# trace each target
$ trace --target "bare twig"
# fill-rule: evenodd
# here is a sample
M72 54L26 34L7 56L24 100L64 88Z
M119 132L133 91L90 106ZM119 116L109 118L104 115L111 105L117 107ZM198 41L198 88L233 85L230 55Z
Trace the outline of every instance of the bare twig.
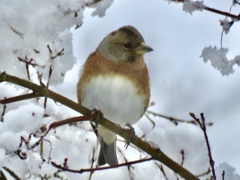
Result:
M49 68L48 78L46 87L48 90L49 86L51 77L53 70L52 68L53 62L55 59L56 58L60 56L64 55L64 48L58 52L57 51L56 55L53 55L53 52L49 45L47 45L48 50L50 55L51 64ZM48 97L45 97L44 100L44 109L46 109L47 103L47 101Z
M24 59L20 57L17 57L20 62L24 62L25 63L32 66L33 67L40 67L44 68L46 66L42 66L34 62L34 59L30 58L29 61L27 57L24 58Z
M112 166L100 167L93 168L83 169L77 170L66 168L52 161L51 164L55 167L64 171L75 173L79 173L92 172L104 170L108 169L112 169L122 167L129 166L135 164L136 164L148 161L153 160L153 158L146 158L148 159L143 159L129 162L116 165Z
M168 180L168 178L166 174L162 165L163 164L157 164L159 163L155 162L155 166L156 164L157 166L164 176L166 180Z
M236 20L240 20L240 15L235 15L228 12L222 11L209 7L205 5L203 8L204 9L211 12L225 16L236 19ZM183 0L171 0L174 2L178 2L182 3L185 1Z
M216 9L205 6L205 8L204 9L211 12L225 16L239 20L240 18L240 16L239 15L235 15L228 12L221 11Z
M7 179L4 173L3 174L3 170L0 170L0 176L1 180L7 180Z
M153 128L155 127L155 123L154 120L151 119L149 115L150 113L145 112L144 114L151 123L153 125L152 129Z
M236 4L240 5L240 2L237 2L240 0L233 0L233 3Z
M210 174L208 173L211 173L211 169L209 167L207 171L197 175L195 176L200 177Z
M132 170L133 169L134 169L133 165L132 167L130 163L127 167L129 176L129 179L133 180L134 178L134 174ZM119 153L120 153L123 158L125 163L128 163L129 162L127 158L124 154L122 150L118 147L117 149ZM141 159L145 159L147 158L143 158Z
M50 59L54 60L52 59L54 59L59 56L60 56L64 55L63 51L64 53L64 48L62 48L59 52L58 51L56 55L53 55L53 51L51 49L49 45L47 45L48 51L49 49Z
M28 80L30 80L30 75L29 68L30 64L32 67L36 67L36 66L44 68L44 66L41 66L34 62L34 59L30 58L30 59L26 56L24 59L20 57L18 57L18 60L21 62L25 63L27 73L28 77Z
M38 146L40 142L42 142L44 138L49 132L51 130L54 128L64 125L66 125L72 123L83 121L89 121L92 117L92 115L84 115L86 116L81 116L70 118L60 121L51 123L49 126L49 127L44 134L45 135L40 136L40 139L30 147L32 149L37 146Z
M50 55L50 59L51 61L52 59L51 64L53 60L57 57L63 55L63 53L64 49L63 49L55 55L53 55L53 51L51 49L49 45L47 45L48 50ZM50 80L52 73L53 69L52 68L52 63L49 68L48 77L46 88L48 89L49 88ZM45 97L44 100L44 109L46 109L47 103L47 101L48 97Z
M42 96L36 93L28 93L30 94L26 94L17 96L4 99L0 100L0 104L7 104L15 102L29 99L34 98L40 97Z
M197 123L193 120L185 120L169 116L160 114L152 111L147 110L149 111L145 111L148 113L153 115L154 116L155 116L161 117L167 119L176 125L178 125L178 123L186 123L195 124Z
M7 171L10 175L11 176L16 180L22 180L15 174L16 173L7 167L3 167L3 169Z
M47 82L46 88L48 89L49 87L50 80L52 73L52 64L49 69L48 81ZM47 103L47 97L45 97L44 100L44 109L46 109Z
M149 110L145 112L151 114L154 116L162 117L163 118L168 119L168 120L176 125L178 125L178 123L187 123L196 125L199 123L195 123L197 122L193 119L191 120L186 120L177 118L170 116L164 115L151 111L150 112ZM211 122L206 123L205 125L211 126L214 124Z
M4 121L4 117L6 109L7 106L4 104L3 109L1 116L1 117L0 121L3 122ZM1 100L0 102L1 104Z
M38 132L30 134L27 139L22 136L21 135L21 140L19 145L19 149L15 151L15 154L18 155L19 158L24 160L25 158L26 160L27 156L26 152L21 150L21 148L23 144L30 150L34 149L34 148L40 144L40 152L41 156L43 152L41 152L42 150L41 149L44 141L48 142L50 145L50 149L48 157L48 162L52 161L51 160L52 144L49 140L45 139L46 135L54 128L64 125L81 121L87 121L93 117L90 115L84 115L86 116L82 116L66 119L61 121L55 122L49 125L48 130L45 126L40 128L42 130L46 132L44 134L40 136L38 133ZM32 137L37 137L39 138L35 143L30 146L30 141Z
M91 160L91 167L89 168L93 168L93 167L95 160L95 150L93 147L93 150ZM88 180L91 180L92 176L94 172L90 172L89 175Z
M223 33L224 33L224 31L226 32L226 30L223 29L221 33L221 38L220 38L220 46L222 48L222 42L223 42ZM234 0L229 10L229 14L231 12L232 8L237 3ZM231 21L229 25L229 30L230 28L233 25L234 21ZM224 20L226 20L228 16L226 16ZM220 21L220 23L223 23ZM221 24L222 25L222 24Z
M23 38L24 34L18 31L14 28L11 26L9 26L12 31L20 37L20 38L25 39Z
M225 171L223 171L222 174L222 180L226 179L224 178L225 176Z
M213 161L211 150L209 141L208 136L206 131L205 118L203 113L200 113L200 120L198 117L197 119L194 113L189 113L192 118L198 123L204 134L204 137L206 142L208 153L209 158L209 162L211 167L213 179L216 180L216 177L214 165L214 159Z
M182 157L181 162L182 167L183 166L185 158L185 153L183 149L180 151L180 153Z

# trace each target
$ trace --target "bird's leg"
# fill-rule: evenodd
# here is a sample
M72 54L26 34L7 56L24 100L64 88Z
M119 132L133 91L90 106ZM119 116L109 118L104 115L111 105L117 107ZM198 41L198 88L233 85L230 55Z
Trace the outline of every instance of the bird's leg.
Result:
M103 115L100 110L94 109L93 109L91 113L93 116L91 120L91 122L92 120L91 125L96 135L98 135L98 133L97 129L99 120L103 118Z
M127 149L135 134L135 130L134 129L130 124L126 123L126 125L128 129L125 129L130 132L130 136L129 139L126 140L126 143L124 147Z

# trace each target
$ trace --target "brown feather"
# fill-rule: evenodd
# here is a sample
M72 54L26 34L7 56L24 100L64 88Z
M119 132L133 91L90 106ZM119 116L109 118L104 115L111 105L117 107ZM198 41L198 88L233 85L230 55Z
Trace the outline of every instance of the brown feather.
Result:
M81 90L85 83L88 83L91 79L92 78L99 75L105 75L110 76L113 74L118 74L122 76L125 76L130 79L135 83L138 88L138 94L146 97L145 103L145 107L149 106L148 105L150 94L150 83L147 69L143 59L143 56L139 55L139 57L132 62L126 62L122 63L116 62L109 60L106 59L97 52L93 52L88 58L83 67L82 74L81 72L81 77L78 83L78 101L81 105Z

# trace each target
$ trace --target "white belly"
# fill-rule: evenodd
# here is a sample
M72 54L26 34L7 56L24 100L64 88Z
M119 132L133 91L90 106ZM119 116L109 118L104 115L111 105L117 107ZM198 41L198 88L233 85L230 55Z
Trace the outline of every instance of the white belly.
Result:
M115 76L99 76L94 78L87 84L85 84L85 88L82 91L82 96L81 94L82 100L82 105L90 109L95 109L99 110L103 113L104 117L119 125L124 125L124 123L135 124L133 123L137 122L144 112L144 99L138 94L136 89L133 83L124 77L122 76Z

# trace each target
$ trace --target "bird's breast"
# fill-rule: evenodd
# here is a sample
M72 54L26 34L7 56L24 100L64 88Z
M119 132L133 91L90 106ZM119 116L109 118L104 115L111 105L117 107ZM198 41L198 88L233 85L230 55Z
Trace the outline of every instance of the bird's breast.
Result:
M93 77L87 82L84 85L81 92L81 104L86 107L90 109L94 109L94 108L99 110L103 113L104 117L118 124L122 125L125 123L133 124L139 120L145 110L145 103L149 97L139 93L138 88L134 82L127 78L123 76L117 75L116 76L112 75L111 76L107 75L99 75L94 77Z

